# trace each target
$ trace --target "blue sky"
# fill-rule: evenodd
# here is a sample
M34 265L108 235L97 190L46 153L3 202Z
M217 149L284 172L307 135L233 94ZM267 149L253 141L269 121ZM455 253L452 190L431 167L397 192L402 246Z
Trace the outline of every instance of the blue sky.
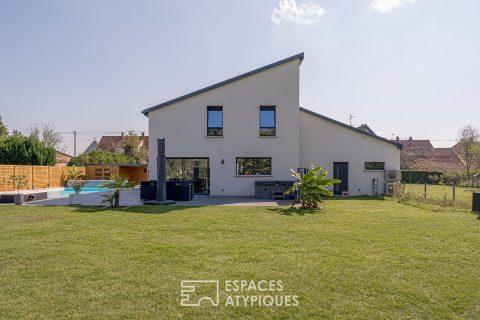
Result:
M480 125L480 0L322 0L302 1L298 0L228 1L6 1L0 0L0 114L9 127L25 130L30 123L53 122L63 133L75 130L92 133L79 135L79 150L106 131L147 130L147 119L139 113L142 109L300 52L305 52L305 59L301 67L300 105L346 123L350 114L355 114L354 124L366 123L381 136L391 138L393 133L401 137L430 138L438 145L452 145L460 126L467 124ZM71 152L72 134L66 134L65 139Z

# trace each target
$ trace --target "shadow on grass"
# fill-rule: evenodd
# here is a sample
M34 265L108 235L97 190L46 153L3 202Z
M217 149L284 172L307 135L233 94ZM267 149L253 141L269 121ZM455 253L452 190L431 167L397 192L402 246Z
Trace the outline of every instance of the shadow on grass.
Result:
M135 206L116 208L96 206L76 206L74 212L89 213L97 213L110 211L111 212L127 213L144 214L164 214L172 212L193 208L196 206L185 206L163 205L139 205Z
M267 210L277 213L281 215L291 216L296 215L304 216L306 214L313 214L322 213L324 209L319 208L313 209L308 209L294 208L291 207L287 208L268 208Z

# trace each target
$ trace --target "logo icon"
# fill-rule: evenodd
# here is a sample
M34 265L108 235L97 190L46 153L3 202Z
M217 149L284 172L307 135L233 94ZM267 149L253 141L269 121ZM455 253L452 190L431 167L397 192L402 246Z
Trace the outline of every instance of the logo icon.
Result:
M219 306L219 280L181 280L181 305L191 307L198 307L204 305L210 304L212 306Z

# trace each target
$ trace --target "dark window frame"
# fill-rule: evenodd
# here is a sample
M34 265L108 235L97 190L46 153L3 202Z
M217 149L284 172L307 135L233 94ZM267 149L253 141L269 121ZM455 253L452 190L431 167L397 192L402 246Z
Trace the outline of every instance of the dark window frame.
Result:
M276 106L272 105L270 106L260 106L259 111L259 135L263 137L276 136ZM262 127L262 118L261 120L262 115L262 111L273 111L274 113L274 122L273 127ZM264 133L269 131L267 130L270 130L273 129L273 134L266 134Z
M207 136L212 137L221 137L223 136L223 106L207 106ZM209 112L211 111L221 111L221 118L222 126L218 127L210 126L209 121ZM217 132L219 134L214 134Z
M235 160L235 165L236 175L239 176L271 176L272 174L272 157L236 157ZM238 169L238 160L241 159L251 159L255 160L262 159L267 159L270 161L269 172L267 173L255 173L259 171L257 168L255 168L256 165L254 164L254 170L257 171L251 174L247 174L239 173Z
M375 161L369 161L364 163L364 170L367 171L384 171L385 169L385 162ZM374 167L373 168L369 168L368 165L372 165L372 163ZM379 164L381 164L381 167L377 167L375 166Z

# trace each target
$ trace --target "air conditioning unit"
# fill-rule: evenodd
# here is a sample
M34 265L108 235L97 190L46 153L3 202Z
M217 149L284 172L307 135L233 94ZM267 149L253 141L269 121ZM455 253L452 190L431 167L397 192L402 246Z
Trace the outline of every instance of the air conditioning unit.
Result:
M388 196L392 196L402 191L402 185L398 182L387 182L386 185L385 190L385 194Z
M401 171L399 170L386 170L385 173L385 180L388 181L400 181L401 179Z

